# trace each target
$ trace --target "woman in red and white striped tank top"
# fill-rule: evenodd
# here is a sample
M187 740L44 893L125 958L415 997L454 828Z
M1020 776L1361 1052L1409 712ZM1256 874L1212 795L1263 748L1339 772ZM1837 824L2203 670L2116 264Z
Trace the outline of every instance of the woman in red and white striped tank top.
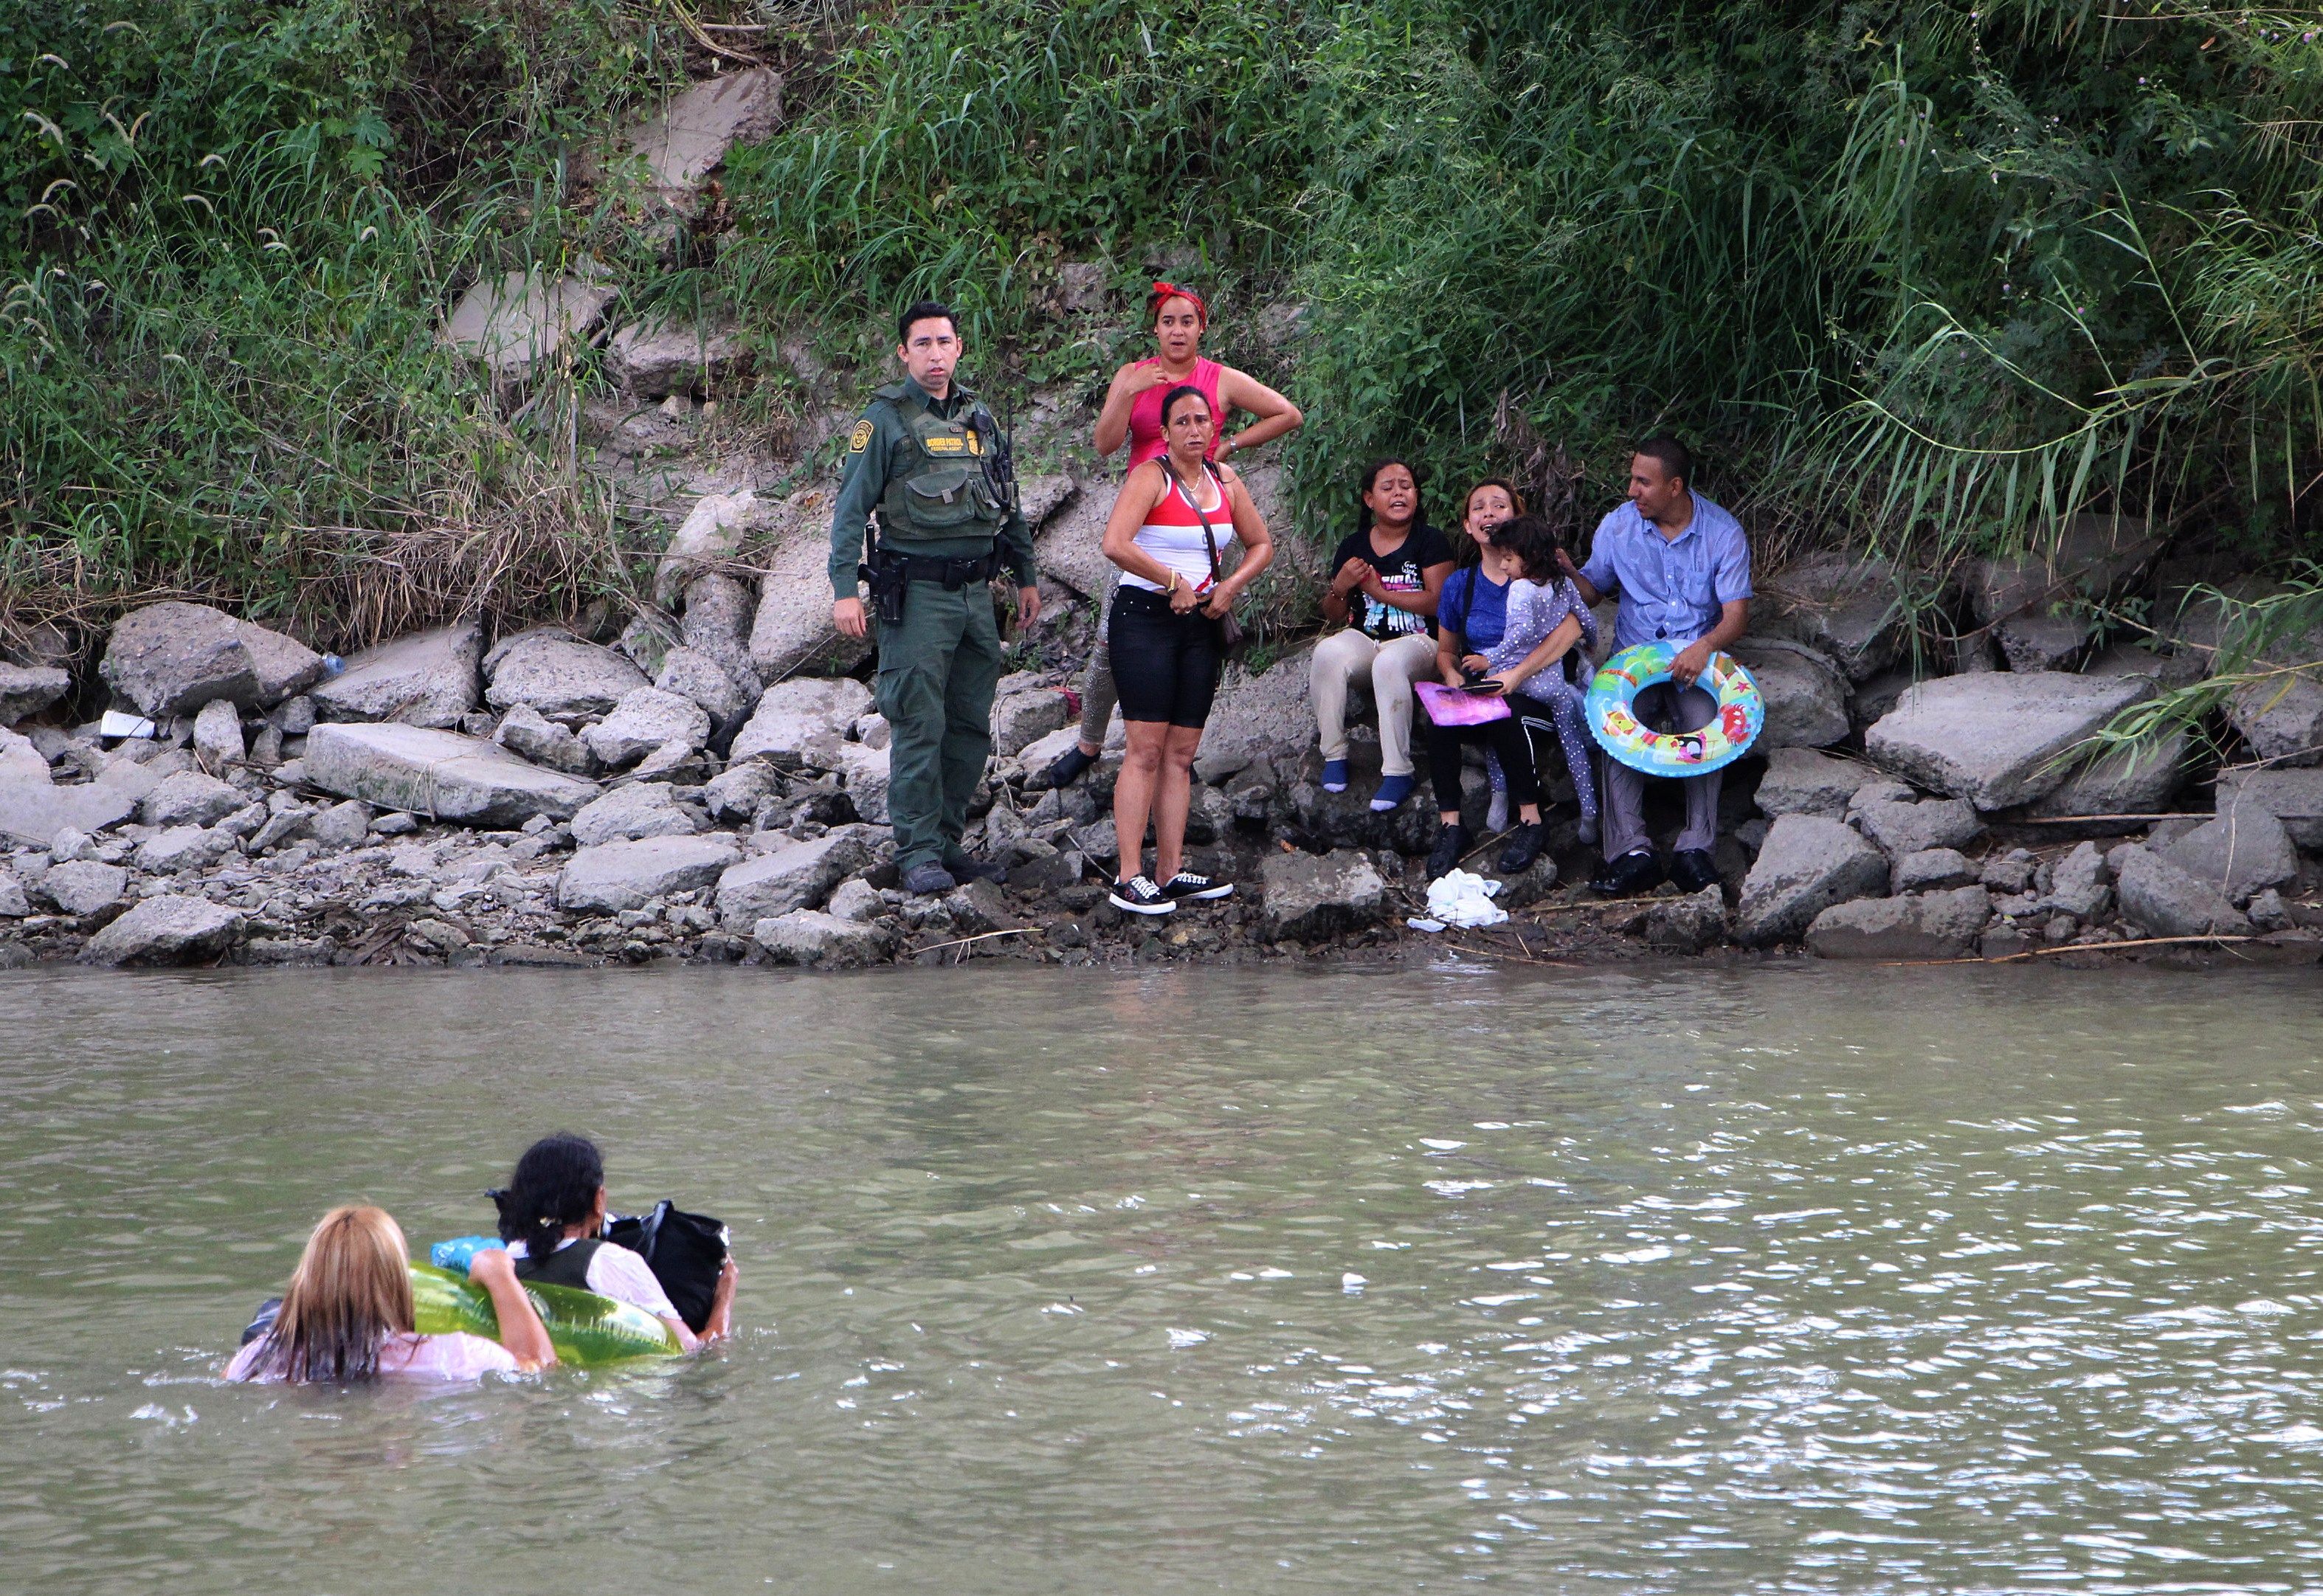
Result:
M1166 447L1159 412L1163 393L1180 386L1192 386L1203 394L1215 421L1207 459L1218 462L1288 434L1303 424L1300 409L1279 392L1244 372L1201 356L1200 342L1207 326L1207 306L1197 293L1166 281L1155 281L1149 295L1149 309L1157 342L1157 354L1121 366L1112 381L1094 429L1097 453L1108 456L1127 443L1129 468L1162 455ZM1107 652L1108 601L1082 689L1083 709L1080 742L1054 760L1048 773L1051 784L1060 787L1078 778L1097 758L1115 706L1116 691ZM1237 408L1256 418L1234 436L1225 434L1226 413Z
M1183 843L1191 795L1191 771L1216 687L1221 660L1217 625L1273 555L1270 535L1238 474L1207 459L1216 414L1203 392L1189 383L1169 390L1159 405L1168 453L1133 468L1109 518L1102 549L1123 573L1108 620L1109 648L1127 733L1127 749L1114 798L1121 868L1109 899L1127 913L1171 913L1180 901L1216 899L1232 893L1231 885L1184 868ZM1154 873L1143 872L1143 841L1150 819L1156 840ZM1237 543L1244 553L1238 564L1231 562Z

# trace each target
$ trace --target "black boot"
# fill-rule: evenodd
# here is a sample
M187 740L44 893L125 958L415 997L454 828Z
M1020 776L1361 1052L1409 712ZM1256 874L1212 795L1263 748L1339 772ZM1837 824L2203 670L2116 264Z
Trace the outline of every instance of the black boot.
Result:
M1712 853L1706 850L1689 849L1677 852L1674 857L1670 870L1670 877L1683 893L1692 894L1721 880Z
M1545 829L1541 821L1521 822L1510 832L1497 862L1499 874L1518 875L1531 867L1540 855L1545 842Z
M1457 867L1472 845L1472 836L1464 825L1455 822L1441 825L1437 841L1428 858L1427 874L1431 881L1446 874Z
M1638 849L1626 854L1612 861L1589 884L1591 891L1602 897L1614 898L1639 895L1658 885L1664 879L1663 867L1650 849Z

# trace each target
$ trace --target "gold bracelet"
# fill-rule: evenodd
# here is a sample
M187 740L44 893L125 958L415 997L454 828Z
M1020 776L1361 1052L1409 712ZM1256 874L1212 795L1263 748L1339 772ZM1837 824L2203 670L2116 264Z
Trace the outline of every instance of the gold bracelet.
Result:
M1180 582L1180 573L1172 568L1169 573L1170 576L1169 585L1164 591L1165 596L1173 595L1177 590Z

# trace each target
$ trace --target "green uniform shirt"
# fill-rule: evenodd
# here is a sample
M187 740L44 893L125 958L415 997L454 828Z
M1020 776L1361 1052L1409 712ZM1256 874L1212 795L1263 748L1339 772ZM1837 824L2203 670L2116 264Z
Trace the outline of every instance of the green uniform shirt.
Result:
M832 522L829 575L837 598L859 597L856 567L864 555L866 526L884 496L899 445L914 446L896 406L915 404L948 420L979 404L973 393L954 383L945 399L935 400L906 376L901 399L876 399L862 415L851 435ZM1035 573L1032 536L1019 511L1010 509L996 534L1004 558L1019 587L1033 585ZM933 558L974 558L988 551L995 535L979 531L964 538L916 540L908 546L911 554Z

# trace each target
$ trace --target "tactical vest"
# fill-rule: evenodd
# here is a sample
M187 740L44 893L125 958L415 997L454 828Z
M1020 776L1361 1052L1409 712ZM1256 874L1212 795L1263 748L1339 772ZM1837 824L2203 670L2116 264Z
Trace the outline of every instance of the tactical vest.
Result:
M909 438L895 445L886 488L877 508L882 542L901 547L918 543L997 534L1005 515L986 475L983 442L969 426L969 417L981 412L980 405L962 390L964 402L949 420L923 404L904 402L906 385L898 382L878 390L874 398L887 402L902 422Z
M512 1269L519 1280L589 1290L588 1269L598 1249L608 1243L599 1238L583 1238L558 1249L545 1261L528 1256L515 1261Z

